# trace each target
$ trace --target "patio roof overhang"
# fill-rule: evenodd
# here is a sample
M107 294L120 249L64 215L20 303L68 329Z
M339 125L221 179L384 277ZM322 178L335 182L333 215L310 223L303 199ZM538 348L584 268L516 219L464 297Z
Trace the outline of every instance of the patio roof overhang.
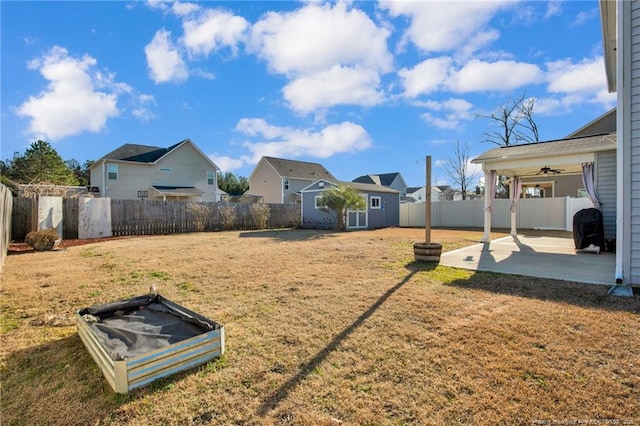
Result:
M612 150L616 150L616 133L607 134L528 144L494 148L473 159L472 163L481 164L485 171L495 170L499 175L510 177L533 175L543 167L563 169L563 174L576 174L582 172L582 163L594 162L597 152Z

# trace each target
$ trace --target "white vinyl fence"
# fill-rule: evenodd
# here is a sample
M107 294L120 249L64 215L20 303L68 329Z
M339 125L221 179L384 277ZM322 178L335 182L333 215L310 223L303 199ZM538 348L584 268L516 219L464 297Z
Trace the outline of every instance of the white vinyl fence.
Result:
M516 221L516 227L520 229L540 229L573 231L573 215L581 209L594 207L589 198L567 198L530 198L520 199L517 206ZM431 226L440 227L464 228L465 227L480 228L484 227L484 199L476 200L452 201L436 201L431 203ZM425 203L408 203L400 205L400 227L425 227ZM492 218L492 228L511 228L510 199L495 199L493 207Z

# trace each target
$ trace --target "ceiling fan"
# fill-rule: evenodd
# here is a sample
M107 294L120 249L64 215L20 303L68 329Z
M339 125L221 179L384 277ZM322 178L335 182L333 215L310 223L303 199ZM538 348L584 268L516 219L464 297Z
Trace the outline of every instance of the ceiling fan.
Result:
M558 174L565 171L564 169L554 169L547 166L543 166L538 172L532 173L535 175Z

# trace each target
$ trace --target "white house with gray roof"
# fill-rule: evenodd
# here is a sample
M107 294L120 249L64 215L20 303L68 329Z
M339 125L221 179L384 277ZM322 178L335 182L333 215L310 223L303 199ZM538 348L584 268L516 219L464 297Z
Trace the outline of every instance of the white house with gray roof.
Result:
M191 200L196 201L219 201L220 191L217 184L218 166L188 138L167 148L146 145L126 144L98 159L90 168L90 183L93 192L97 193L102 197L117 199Z

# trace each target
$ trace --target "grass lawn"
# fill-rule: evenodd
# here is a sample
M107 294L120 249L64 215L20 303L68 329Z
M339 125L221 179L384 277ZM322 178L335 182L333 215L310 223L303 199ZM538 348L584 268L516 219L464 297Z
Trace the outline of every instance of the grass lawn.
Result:
M414 262L412 244L425 238L421 229L387 229L344 233L309 230L285 230L206 233L120 239L38 253L25 251L7 256L0 291L2 403L1 425L149 424L346 425L565 424L640 424L640 298L607 297L607 287L431 266ZM125 395L114 394L77 335L74 319L76 309L146 293L153 283L164 296L226 326L226 353L221 359L159 381ZM477 242L483 233L478 230L434 230L431 237L449 250Z

